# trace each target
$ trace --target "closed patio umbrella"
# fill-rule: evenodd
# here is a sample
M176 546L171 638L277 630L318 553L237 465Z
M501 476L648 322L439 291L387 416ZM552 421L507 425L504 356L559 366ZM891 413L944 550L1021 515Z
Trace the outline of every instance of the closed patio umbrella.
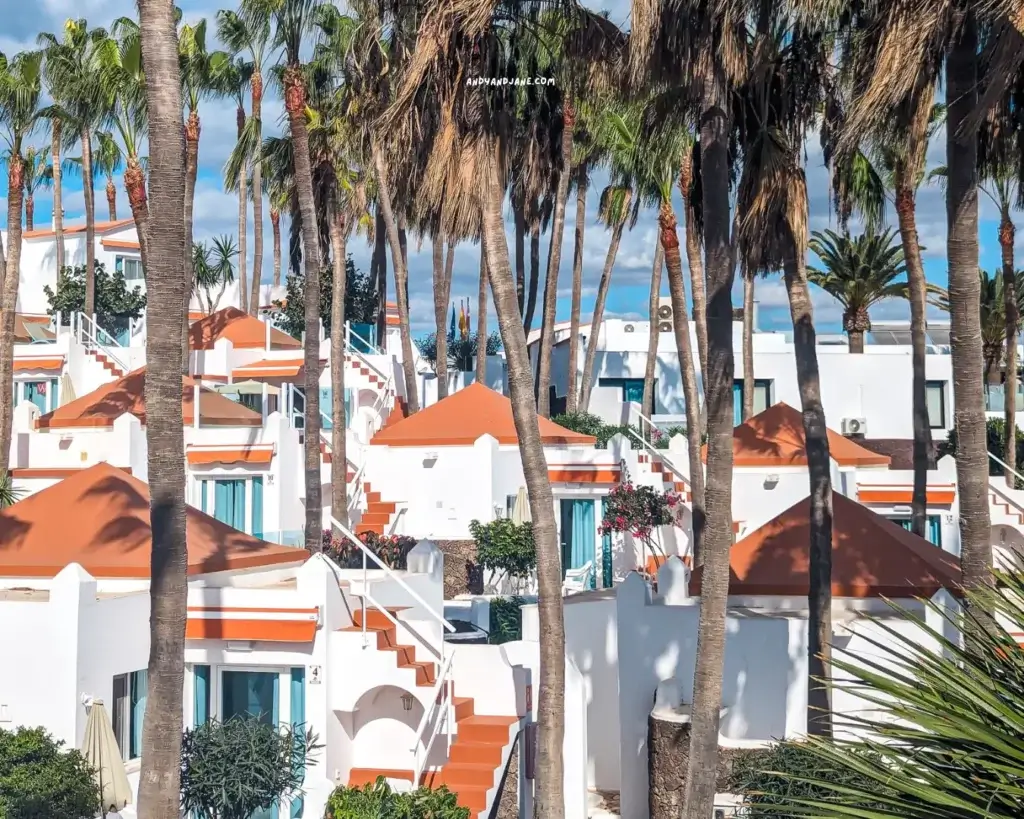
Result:
M94 770L96 780L100 790L104 812L118 812L131 802L132 796L121 753L116 741L110 720L102 700L92 700L87 721L82 749L83 756Z
M262 395L264 388L266 389L268 395L279 395L280 389L272 385L266 385L262 382L250 380L217 386L214 390L223 395Z
M75 400L76 396L72 381L69 373L65 372L62 376L60 382L60 406L63 406Z
M527 523L532 521L531 515L526 487L520 487L516 496L512 512L512 519L514 523L519 524Z

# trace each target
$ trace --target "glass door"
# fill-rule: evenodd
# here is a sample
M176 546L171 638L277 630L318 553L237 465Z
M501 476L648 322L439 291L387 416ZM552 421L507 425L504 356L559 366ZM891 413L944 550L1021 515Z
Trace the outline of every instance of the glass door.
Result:
M280 696L280 674L276 671L256 671L223 669L221 673L221 718L225 721L234 716L247 714L258 718L261 723L277 726L279 722ZM275 806L269 809L254 812L249 819L278 819L278 810Z
M562 564L563 578L567 569L579 569L589 562L594 569L590 574L589 582L592 588L595 582L596 572L594 565L596 552L595 501L590 499L562 499L560 503Z

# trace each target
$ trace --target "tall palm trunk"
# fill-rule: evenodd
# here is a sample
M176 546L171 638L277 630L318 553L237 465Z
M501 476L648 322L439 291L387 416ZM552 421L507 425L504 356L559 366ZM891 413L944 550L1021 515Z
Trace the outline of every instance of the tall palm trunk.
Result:
M280 214L278 209L271 207L270 212L270 216L272 228L273 254L273 285L275 288L280 286L281 274L281 254L282 250L281 243Z
M450 276L445 275L450 272L445 266L444 237L439 233L432 238L433 287L436 335L436 352L435 369L437 377L438 401L448 396L448 336L446 324L451 282Z
M322 512L320 431L321 427L319 399L320 279L319 233L313 188L306 117L306 92L301 67L290 64L285 68L283 79L286 109L293 146L295 183L299 204L303 250L304 297L304 399L305 407L304 430L306 508L305 546L313 554L322 550Z
M345 397L346 347L345 307L347 279L346 260L346 237L348 232L344 214L336 212L330 215L329 229L332 252L332 292L330 349L332 401L331 414L331 516L345 526L349 527L347 486L348 478L348 464L346 444L346 429L347 425Z
M194 286L193 258L192 254L195 192L198 170L199 139L201 134L201 124L197 111L193 110L189 114L184 130L185 141L185 198L184 205L185 239L184 267L186 284L181 312L182 331L181 342L181 371L186 376L190 374L190 351L189 318L192 291Z
M550 392L551 370L557 303L557 291L566 206L570 176L575 112L570 98L567 93L563 99L562 165L557 185L543 306L536 389L538 412L544 417L550 416Z
M106 195L108 207L108 216L110 221L117 221L117 191L112 177L108 175L106 186Z
M562 580L561 557L557 542L553 500L533 393L533 382L524 328L520 320L515 284L509 260L502 215L503 189L498 177L497 156L489 151L485 165L483 223L493 299L508 366L509 393L532 517L532 528L536 551L539 594L538 601L540 624L540 673L537 707L538 733L534 815L546 819L564 819L563 759L565 671L565 643L561 589Z
M926 374L926 325L927 287L916 225L916 207L913 183L901 185L896 192L895 204L906 265L911 307L912 387L913 460L912 530L921 537L926 537L927 513L927 475L932 443L927 403Z
M525 244L526 226L523 195L520 193L513 196L512 200L515 230L515 256L516 286L520 315L524 316L525 302L525 290L526 286L525 275Z
M488 271L484 236L481 236L481 250L477 314L478 322L476 341L476 371L475 376L477 383L486 385L487 381L487 311Z
M742 416L744 421L754 416L754 395L756 387L754 368L753 344L755 299L755 277L746 271L743 277L743 320L742 355L743 377L743 397Z
M253 163L253 189L254 253L249 311L250 315L257 316L261 305L260 292L262 277L263 247L263 205L262 182L262 160L258 156ZM261 127L263 82L259 67L256 66L250 79L252 107L251 115L257 123L256 145L262 145L262 131ZM344 279L345 257L342 261L343 277Z
M656 397L654 389L656 374L660 336L660 326L657 315L660 299L662 268L664 264L664 250L659 236L656 240L649 301L649 334L642 402L642 412L649 418L655 414Z
M701 241L696 220L695 210L691 198L693 187L693 150L689 149L684 152L681 164L679 184L683 205L687 259L690 274L694 324L696 328L697 348L702 380L706 378L708 337L707 320L706 290L701 252Z
M620 221L614 226L596 297L590 332L588 339L580 388L580 397L578 410L588 411L592 388L593 373L596 357L598 338L610 284L614 264L620 244L624 223ZM570 376L574 370L570 367Z
M138 815L153 819L177 819L180 815L180 756L184 675L184 645L187 599L187 558L185 516L185 465L182 398L183 384L179 365L182 327L180 312L186 286L180 265L185 253L185 167L181 140L182 106L176 30L171 3L139 0L143 60L147 73L146 93L149 118L149 169L152 176L152 205L157 216L148 235L152 250L147 271L148 320L146 325L147 371L145 383L146 429L152 547L151 551L149 687L142 736L142 766L138 795Z
M247 233L248 191L246 170L243 166L240 171L238 182L239 207L238 222L238 289L239 307L243 312L248 312L247 257ZM240 142L245 127L246 115L244 108L239 106L236 111L236 122L237 138Z
M1014 252L1015 230L1013 222L1008 213L1003 213L999 231L999 239L1001 250L1006 337L1004 399L1004 449L1003 458L1008 468L1005 475L1007 486L1013 488L1016 484L1016 431L1017 355L1019 316L1014 263Z
M523 321L524 330L527 336L532 328L536 307L539 284L540 254L540 240L541 226L539 217L535 217L531 221L529 230L530 234L530 276L525 315Z
M795 248L785 263L784 275L793 326L798 388L800 393L810 487L809 614L808 635L808 734L830 737L832 729L828 689L816 681L829 679L830 646L832 631L831 609L832 509L831 465L825 416L822 404L812 305L807 281L804 253Z
M135 224L140 246L140 254L144 272L149 259L149 241L150 217L145 174L137 157L129 156L126 161L126 165L123 180Z
M729 99L723 66L713 63L711 74L704 80L701 134L704 232L708 297L708 366L705 382L708 442L704 521L694 515L694 529L704 531L700 538L703 560L700 609L693 691L692 724L686 779L684 818L705 819L711 816L716 782L718 738L721 706L726 616L729 580L729 551L732 545L733 388L734 372L731 293L735 267L730 244Z
M25 230L30 232L34 230L34 196L30 191L25 194Z
M702 454L699 393L697 386L689 323L687 316L686 296L675 214L670 201L662 201L659 213L660 242L664 249L666 267L673 313L673 327L678 359L681 371L686 414L692 512L694 524L692 550L694 565L699 565L703 559L702 548L703 527L697 524L705 518L705 493Z
M383 212L378 204L375 220L375 243L373 260L377 270L377 278L378 310L376 331L377 335L377 346L383 350L385 346L387 298L387 261L386 248L387 238Z
M22 240L22 228L21 221L24 179L24 164L17 146L11 153L8 160L8 240L2 288L0 295L0 383L11 385L13 381L13 363L15 323L20 276L19 272ZM0 391L0 460L0 470L6 473L10 462L10 452L12 437L13 403L13 390L7 386Z
M575 224L573 272L571 302L568 378L566 413L573 413L577 411L578 356L582 287L582 279L583 249L588 181L587 168L584 162L577 170L577 194ZM599 322L595 327L600 328Z
M83 311L90 319L95 312L95 207L93 185L91 146L91 134L88 126L82 126L81 133L83 192L86 221L86 242L85 255L86 266L84 307Z
M53 186L53 224L55 237L57 273L63 270L66 264L63 224L63 213L62 198L63 194L61 156L61 140L62 124L59 119L53 119L51 125L52 178Z
M391 192L380 147L376 143L373 147L373 160L377 174L380 203L395 274L395 285L400 327L403 372L405 381L406 401L410 415L419 410L418 391L409 322L409 312L407 290L408 277L403 254L401 238L399 234L398 222L392 207Z
M980 327L980 283L979 279L977 142L973 132L962 134L964 121L971 115L977 103L978 30L974 12L968 11L962 30L953 44L946 61L947 137L947 245L955 424L958 435L956 466L960 513L961 563L964 584L967 590L992 584L992 565L986 427L983 387L983 362Z

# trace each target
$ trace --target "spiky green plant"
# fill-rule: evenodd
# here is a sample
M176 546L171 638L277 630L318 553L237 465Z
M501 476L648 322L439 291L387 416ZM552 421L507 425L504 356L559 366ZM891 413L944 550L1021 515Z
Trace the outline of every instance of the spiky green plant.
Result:
M9 472L0 473L0 509L4 509L19 501L24 494L23 490L15 488L13 484L13 478Z

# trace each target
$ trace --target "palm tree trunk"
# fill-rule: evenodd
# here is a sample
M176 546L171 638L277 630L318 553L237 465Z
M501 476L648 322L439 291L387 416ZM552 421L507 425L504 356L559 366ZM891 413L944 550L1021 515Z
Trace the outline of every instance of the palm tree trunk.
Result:
M703 89L704 102L700 138L701 146L704 230L708 300L708 367L704 385L708 424L707 464L704 521L694 514L694 529L704 531L700 539L703 556L701 596L693 690L692 723L686 778L684 817L688 819L706 819L711 816L716 783L717 749L721 706L726 617L729 581L729 551L732 545L733 388L734 372L731 293L735 267L730 243L729 166L728 148L730 125L727 85L722 65L715 63Z
M30 192L25 195L25 230L30 232L34 230L34 195Z
M520 315L524 315L525 301L525 244L526 224L524 210L524 201L521 193L513 196L512 200L515 230L515 254L516 284Z
M1008 213L1003 215L1000 226L999 237L1001 252L1006 337L1004 397L1004 451L1003 458L1007 466L1005 473L1007 486L1013 489L1016 485L1016 431L1017 356L1019 317L1014 260L1015 227Z
M830 645L832 634L831 604L832 506L831 463L824 410L822 405L812 306L806 275L804 254L795 249L785 264L784 274L794 331L794 347L797 369L797 379L801 400L810 486L809 629L808 650L808 734L829 737L832 731L829 691L816 680L828 680L830 673Z
M306 512L305 531L305 544L308 551L315 553L322 551L323 510L320 473L321 464L320 435L321 426L319 401L320 283L319 233L313 189L306 118L306 91L300 66L289 64L285 70L283 80L286 108L293 145L295 182L300 210L303 252L305 338L304 343L304 400L305 406L304 429Z
M446 323L451 281L445 274L450 272L446 269L444 255L444 237L439 233L432 238L433 272L433 285L436 337L436 353L435 370L437 377L438 401L448 396L448 340ZM450 251L449 256L453 255Z
M148 236L151 249L147 271L148 318L146 327L147 371L145 386L148 481L150 496L151 551L149 688L142 738L142 766L138 795L138 815L153 819L177 819L180 815L180 756L184 675L184 645L187 599L187 558L185 516L185 464L180 360L182 323L180 314L186 283L180 265L185 253L185 166L181 141L182 111L176 29L171 4L151 0L139 0L143 60L147 71L146 97L149 116L149 164L154 212L159 215Z
M53 194L53 224L55 236L57 272L61 272L65 266L65 248L63 226L63 214L62 197L63 193L61 159L61 138L62 124L60 120L55 118L51 124L51 143Z
M587 411L591 395L593 374L599 333L609 289L614 264L620 244L623 230L623 223L619 222L614 227L597 293L585 357L580 389L580 398L577 410Z
M375 144L373 148L373 157L378 179L380 204L388 240L391 248L392 262L395 273L395 284L400 326L401 342L407 406L411 415L419 410L418 391L409 322L409 313L407 293L407 271L403 258L402 243L395 214L392 208L391 192L386 173L383 156L379 146Z
M378 311L377 320L377 346L383 350L385 346L386 328L387 292L387 262L386 247L387 237L382 208L378 205L375 220L375 237L374 260L377 270Z
M503 189L498 178L497 157L489 151L485 164L483 223L493 299L507 361L510 397L532 517L532 529L536 548L540 629L540 673L537 712L538 733L534 815L546 819L564 819L563 759L565 671L565 641L563 617L561 557L557 542L553 500L534 399L530 360L524 329L520 319L515 283L510 265L502 215Z
M853 330L848 332L848 349L851 354L863 354L865 344L864 331L860 330Z
M91 319L95 311L95 211L92 170L91 141L90 128L84 125L81 130L83 191L86 221L86 253L85 292L83 313Z
M534 218L530 225L530 277L525 316L523 321L524 331L528 337L532 326L536 307L539 283L540 255L540 218Z
M330 360L332 397L331 418L331 516L344 526L349 527L347 486L348 478L348 463L346 445L346 430L347 424L345 398L346 345L345 305L347 280L346 259L346 245L347 227L344 216L336 211L336 202L332 202L329 226L332 251L332 288Z
M259 157L253 163L253 191L254 253L249 311L250 315L257 316L261 304L260 291L262 279L263 245L263 204L262 163ZM261 74L257 65L250 80L252 107L251 115L257 123L256 145L262 145L262 130L261 126L263 82ZM345 258L342 258L342 277L344 280Z
M149 259L150 231L149 208L147 194L146 177L137 157L129 156L126 161L126 166L123 180L135 223L140 246L140 254L144 272Z
M557 290L565 217L566 203L570 178L575 112L570 97L567 93L563 98L563 126L561 152L562 164L557 185L543 306L542 323L537 373L537 402L539 414L544 417L550 416L550 392L551 370L557 303Z
M702 550L703 527L696 524L705 518L705 498L700 416L700 405L686 304L686 297L677 232L677 221L670 201L663 201L659 213L660 242L663 246L673 312L673 327L679 364L681 371L686 414L692 512L694 521L692 550L694 565L699 565L703 559Z
M186 284L181 312L182 331L181 342L181 373L187 377L190 373L190 350L189 317L191 298L194 286L193 257L192 253L194 226L194 202L198 168L199 139L201 134L201 124L197 111L193 110L189 114L184 130L185 158L185 197L184 206L185 236L184 271Z
M693 186L693 149L687 149L683 155L679 186L682 196L687 258L690 276L693 307L693 318L695 323L699 362L703 381L706 377L707 367L707 316L706 297L703 265L701 257L701 240L698 230L694 208L690 197Z
M654 261L652 272L649 302L649 334L642 403L643 402L642 412L649 418L653 417L655 410L656 397L654 392L660 336L660 329L657 314L660 299L662 268L664 264L664 250L659 237L656 241Z
M13 404L13 392L9 385L13 384L13 361L16 311L20 276L19 272L22 238L21 218L24 180L24 165L20 152L13 150L8 160L8 239L4 273L0 298L0 383L7 385L0 392L0 470L6 473L9 465L12 436Z
M478 313L478 322L476 342L476 371L475 375L477 383L486 385L487 381L487 311L488 271L484 236L481 235L481 251L477 315Z
M980 283L979 279L977 142L973 133L961 136L962 124L972 113L977 103L977 68L978 28L973 12L968 11L959 36L954 42L946 61L947 137L947 245L955 424L958 435L956 466L960 509L961 559L964 585L968 590L993 584L989 499L987 437L984 402L980 318Z
M111 176L107 176L106 195L108 207L108 216L110 221L117 221L117 194L115 185Z
M281 274L281 254L282 250L281 243L280 213L276 208L271 208L270 216L272 227L273 255L273 286L276 288L280 286Z
M907 272L911 318L913 454L912 529L921 537L926 537L927 475L932 443L927 403L926 374L926 325L927 287L916 226L916 209L914 189L912 184L901 184L896 193L895 203Z
M575 224L573 272L571 302L568 377L566 412L572 414L577 411L578 354L582 289L582 260L586 211L586 200L588 184L587 168L584 162L577 170L577 194Z
M743 397L742 416L744 421L754 416L754 395L756 387L754 368L753 343L755 299L755 277L746 273L743 277L743 326L742 349L743 383Z
M246 270L247 266L247 230L248 196L246 168L240 170L238 182L239 207L238 224L238 288L239 308L244 312L248 312L248 278ZM241 106L236 109L236 122L237 138L240 142L247 118L244 110Z

